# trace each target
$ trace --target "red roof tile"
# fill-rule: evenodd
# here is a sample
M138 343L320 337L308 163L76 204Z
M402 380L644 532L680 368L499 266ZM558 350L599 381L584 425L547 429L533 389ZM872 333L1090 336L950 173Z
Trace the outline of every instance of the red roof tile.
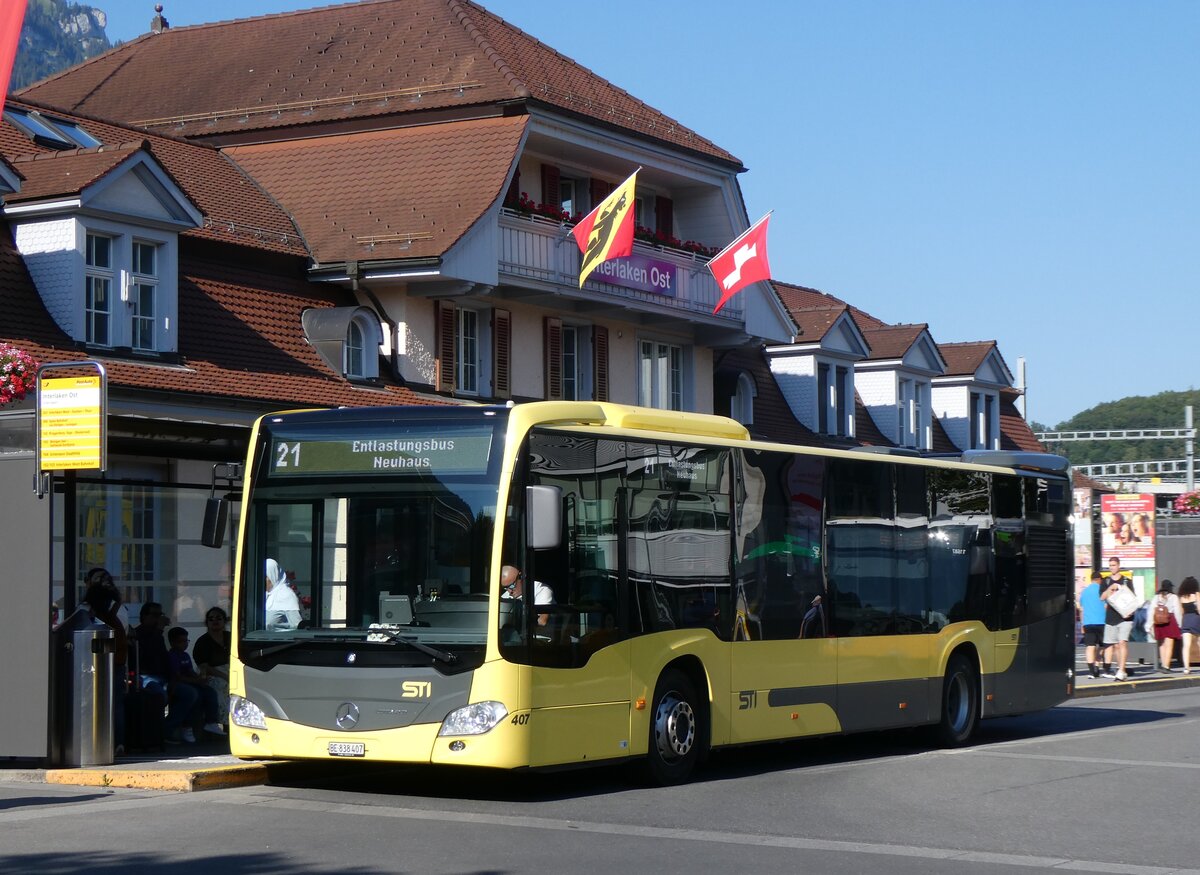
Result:
M946 374L955 376L968 375L973 375L983 363L987 356L996 346L995 341L982 341L980 342L946 343L939 343L938 347L947 365Z
M883 447L896 446L895 442L887 438L880 430L867 409L860 394L855 390L855 438L861 445Z
M283 209L237 166L215 148L54 109L53 115L76 123L105 145L105 150L74 150L64 153L37 144L7 121L0 123L0 153L15 166L31 169L39 164L22 162L22 157L45 156L92 155L109 155L108 148L143 140L149 153L192 201L205 217L204 227L183 232L188 236L231 242L244 246L298 255L308 255L297 229ZM10 99L5 105L25 109L46 109L42 104ZM16 199L30 197L30 183L24 183Z
M268 189L295 218L318 263L443 255L500 197L523 136L527 116L486 119L228 148L225 153Z
M1047 452L1046 448L1038 441L1029 425L1016 407L1016 401L1021 395L1016 389L1001 389L1000 394L1000 403L999 407L1000 421L1001 448L1007 450L1019 450L1033 452Z
M141 37L24 90L21 95L80 111L202 138L226 133L402 115L429 110L480 107L527 98L741 166L737 158L477 5L463 0L366 0L356 3L168 30Z
M359 387L334 374L304 338L299 317L305 308L353 305L346 293L334 288L315 288L303 280L300 260L291 258L293 271L278 264L264 266L261 271L233 265L211 243L181 246L179 295L180 363L136 362L116 357L103 357L111 388L170 391L202 399L225 398L264 402L272 406L370 406L392 404L454 403L412 392L403 386ZM0 338L25 350L41 362L75 361L90 356L58 328L46 311L6 227L0 225L0 307L6 316L0 327Z
M51 152L22 156L12 161L12 166L22 174L23 182L19 192L6 196L5 203L17 203L80 193L142 150L144 142L133 142L117 146Z
M864 335L870 347L869 360L899 359L906 355L921 334L929 327L925 324L917 325L899 325L895 326L862 328Z

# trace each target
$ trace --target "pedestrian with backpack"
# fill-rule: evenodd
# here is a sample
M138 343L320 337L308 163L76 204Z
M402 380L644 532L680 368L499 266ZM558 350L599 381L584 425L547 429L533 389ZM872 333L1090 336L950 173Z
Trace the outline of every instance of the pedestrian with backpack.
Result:
M1159 644L1159 654L1160 670L1166 672L1175 672L1171 665L1174 648L1174 642L1181 639L1182 609L1178 598L1174 593L1174 586L1171 580L1164 579L1160 584L1159 589L1148 611L1147 626L1147 633L1153 633L1155 639Z

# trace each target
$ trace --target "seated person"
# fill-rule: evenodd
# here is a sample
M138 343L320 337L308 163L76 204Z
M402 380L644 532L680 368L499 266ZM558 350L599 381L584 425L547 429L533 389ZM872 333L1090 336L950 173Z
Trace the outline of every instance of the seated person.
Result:
M168 656L171 669L170 687L171 691L171 701L165 727L169 732L185 720L190 720L198 707L203 707L205 731L215 735L225 736L225 731L219 721L217 691L209 686L205 676L197 672L187 651L189 638L187 630L182 627L174 627L167 633L171 648ZM195 737L190 726L184 725L181 732L184 741L195 743ZM173 739L168 734L168 742Z
M522 572L512 565L503 565L501 575L502 598L515 599L523 599L525 578ZM534 580L534 605L554 605L555 601L552 589L541 582ZM538 614L538 625L546 625L549 619L549 614Z
M268 558L265 564L266 595L265 606L266 611L265 628L269 631L297 629L301 624L301 615L299 597L288 581L287 574L274 559Z
M206 631L195 643L192 653L194 662L198 670L207 680L207 684L215 690L218 698L218 709L223 723L228 711L229 639L225 630L227 619L226 611L218 605L207 610L205 617Z

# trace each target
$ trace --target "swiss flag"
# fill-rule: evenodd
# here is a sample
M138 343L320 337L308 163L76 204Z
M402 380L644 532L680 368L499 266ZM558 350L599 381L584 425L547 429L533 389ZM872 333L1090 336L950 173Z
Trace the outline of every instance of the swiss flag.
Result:
M714 309L714 315L739 291L746 285L771 278L767 255L767 232L770 212L764 216L709 261L708 267L721 289L721 297Z
M3 105L17 49L26 6L26 0L4 0L0 5L0 108Z

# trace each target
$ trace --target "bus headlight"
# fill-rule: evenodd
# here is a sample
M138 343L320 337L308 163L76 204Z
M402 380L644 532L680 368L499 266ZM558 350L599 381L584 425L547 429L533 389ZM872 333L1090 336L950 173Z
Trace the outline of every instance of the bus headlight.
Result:
M234 725L247 728L267 729L264 712L255 704L249 700L237 695L230 695L230 716Z
M500 702L488 701L469 705L452 711L444 720L439 731L438 736L480 735L488 732L508 715L507 709Z

